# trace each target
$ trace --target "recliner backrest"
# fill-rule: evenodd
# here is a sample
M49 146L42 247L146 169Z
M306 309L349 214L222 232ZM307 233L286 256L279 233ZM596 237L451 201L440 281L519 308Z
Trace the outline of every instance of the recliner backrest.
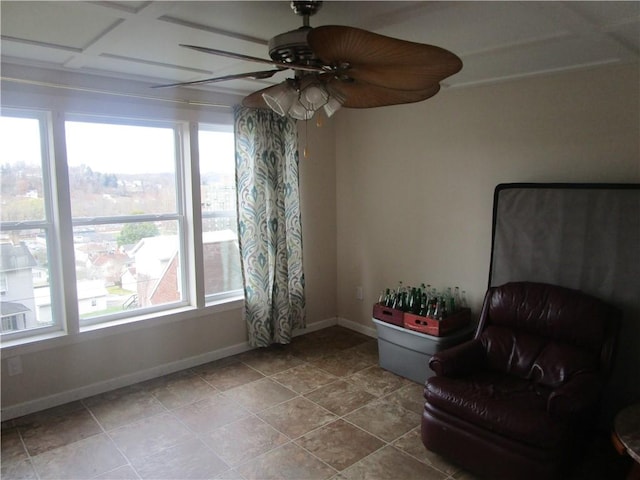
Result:
M612 324L618 321L619 313L615 308L593 297L578 291L553 285L530 282L514 282L489 289L486 295L476 336L481 340L486 350L488 363L491 368L536 381L546 386L553 387L560 385L575 374L587 371L607 370L611 361L610 354L613 349Z

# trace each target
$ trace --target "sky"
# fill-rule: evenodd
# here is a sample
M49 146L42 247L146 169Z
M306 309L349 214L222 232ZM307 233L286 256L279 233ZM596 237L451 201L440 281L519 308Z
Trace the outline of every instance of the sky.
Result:
M13 118L9 119L0 115L0 165L8 162L15 163L23 162L29 164L40 164L40 144L38 134L38 124L36 120L31 119ZM12 127L10 132L9 130L10 125Z
M103 173L138 174L174 172L173 157L174 152L173 133L171 129L153 127L91 123L67 121L65 126L67 138L67 155L70 166L87 165L94 171ZM0 164L23 162L31 164L40 164L40 145L38 133L38 124L36 120L11 117L0 117ZM234 147L232 134L201 129L199 136L201 173L217 172L222 174L233 175L233 163ZM216 162L215 158L226 158L232 161Z

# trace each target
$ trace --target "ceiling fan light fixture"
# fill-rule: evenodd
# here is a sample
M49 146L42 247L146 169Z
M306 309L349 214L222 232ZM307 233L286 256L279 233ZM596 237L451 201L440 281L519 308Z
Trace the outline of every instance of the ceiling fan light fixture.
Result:
M287 113L293 118L299 120L308 120L312 118L315 114L315 110L309 109L306 108L298 98L293 104Z
M266 104L275 112L281 116L285 117L297 99L297 93L294 87L288 82L284 82L267 92L263 93L262 96Z
M344 97L337 92L332 88L328 85L327 90L329 94L329 98L327 102L323 105L323 109L328 119L339 110L342 106L345 100Z
M335 112L341 108L345 98L320 79L310 74L303 79L290 79L269 89L261 94L262 98L268 107L280 116L289 116L298 120L310 120L318 110L324 109L327 117L331 117Z
M329 94L326 88L319 82L313 82L300 91L300 101L304 107L310 110L316 111L328 102L329 98Z
M342 106L342 103L334 97L332 97L323 107L323 109L325 113L328 118L332 117Z

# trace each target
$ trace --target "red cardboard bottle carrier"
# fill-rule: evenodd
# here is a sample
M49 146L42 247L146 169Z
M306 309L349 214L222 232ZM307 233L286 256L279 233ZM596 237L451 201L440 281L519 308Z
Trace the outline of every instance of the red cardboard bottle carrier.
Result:
M416 331L430 335L437 336L442 336L464 327L470 323L471 316L469 308L464 308L451 315L446 317L441 320L437 320L432 318L422 317L414 314L404 313L404 327Z
M380 320L399 326L404 326L404 313L403 311L387 307L379 303L375 303L373 310L373 317Z
M379 320L415 331L434 336L443 336L469 325L471 318L471 313L469 308L464 308L451 315L439 320L408 313L376 303L373 309L373 317Z

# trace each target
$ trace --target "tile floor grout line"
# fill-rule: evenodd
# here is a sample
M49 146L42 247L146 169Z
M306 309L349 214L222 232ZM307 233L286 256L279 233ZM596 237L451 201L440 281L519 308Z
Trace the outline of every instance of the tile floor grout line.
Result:
M33 460L37 457L61 448L69 447L84 441L104 434L123 457L129 463L128 459L118 447L115 443L102 424L98 420L92 411L84 404L84 399L80 399L78 402L84 411L86 411L96 423L100 430L99 432L80 438L68 443L42 452L35 455L31 454L24 440L22 432L18 424L15 426L22 444L25 452L34 472L39 480L42 478L40 473ZM42 412L36 412L30 415L36 415ZM118 469L123 465L119 465Z
M119 452L126 461L125 465L121 465L109 471L114 471L126 465L128 465L133 471L138 478L142 478L130 459L120 447L110 434L98 419L92 410L84 403L84 399L81 400L83 405L93 418L113 445L115 449ZM120 427L117 427L111 430L112 431L135 422L130 422ZM104 472L93 477L94 478L99 476L110 472ZM147 418L152 418L150 417L144 417Z
M334 478L335 476L340 474L346 470L346 468L340 469L334 467L319 457L309 450L303 446L299 444L294 440L290 441L295 445L303 450L333 470L337 472L329 478ZM306 434L305 434L297 438L300 438ZM348 469L351 465L347 467ZM354 464L356 463L358 462L354 462Z
M240 473L239 468L243 466L251 463L267 455L272 454L288 445L293 445L302 449L306 451L307 450L296 443L292 439L282 432L281 433L287 437L287 442L286 442L260 454L250 459L244 461L236 465L230 469ZM320 461L329 467L336 472L331 478L337 474L338 474L342 471L336 469L332 467L312 453L307 451L311 455L316 459Z
M451 474L448 473L429 462L422 460L409 452L401 449L395 445L393 446L407 455L424 464L436 470L446 476L445 480L452 476L456 474L459 470ZM420 424L419 426L415 427L399 437L394 440L396 442L402 438L407 436L414 430L421 428Z
M221 458L208 446L200 434L192 429L174 414L172 410L168 410L166 413L183 426L193 437L192 439L195 439L199 441L228 467L227 469L219 473L224 473L231 469L231 468L228 463ZM142 479L143 477L135 466L133 460L123 451L120 448L115 441L111 437L108 432L106 432L118 450L127 461L127 463L138 477L138 478ZM177 440L177 442L164 446L156 452L141 457L141 460L159 454L177 446L182 442ZM118 429L152 417L162 415L158 414L153 416L140 419L115 428L110 431L113 431ZM176 407L175 410L183 407ZM190 404L196 403L197 401Z
M331 478L336 477L346 469L339 470L326 462L312 452L300 445L297 441L304 436L319 430L334 422L341 420L380 441L382 446L348 466L348 468L358 463L377 451L388 446L393 446L391 443L346 420L341 416L331 411L325 407L309 399L305 396L323 387L347 378L359 372L371 367L376 366L374 364L367 366L344 377L339 377L306 361L301 364L296 366L276 372L268 376L274 382L296 393L295 397L273 405L253 414L260 420L286 437L288 442L234 467L235 469L260 457L273 452L287 444L290 443L302 449L311 455L316 459L336 472ZM303 399L312 403L326 412L336 417L332 420L326 423L293 438L288 435L258 416L258 414L277 407L297 398ZM297 392L288 386L271 377L280 373L296 368L305 364L322 371L334 377L334 381L305 392ZM365 406L380 398L374 395L373 399L362 406ZM359 408L345 414L345 416L359 409ZM406 434L406 433L394 439L394 441ZM398 391L401 387L393 391Z
M309 451L296 441L309 434L322 429L331 423L334 423L335 421L342 420L376 439L381 441L382 445L370 453L365 455L347 467L339 470L334 467L331 468L338 471L338 474L342 473L349 468L359 463L368 457L372 455L378 451L390 445L390 443L365 430L364 429L341 418L338 419L323 425L301 435L290 441L294 442L298 446L306 451L315 457L318 458L316 455Z
M13 424L13 428L15 429L18 434L22 447L24 451L27 456L26 460L28 461L31 466L32 470L35 474L38 480L41 480L41 477L32 459L35 457L30 454L23 437L21 429L18 425Z

